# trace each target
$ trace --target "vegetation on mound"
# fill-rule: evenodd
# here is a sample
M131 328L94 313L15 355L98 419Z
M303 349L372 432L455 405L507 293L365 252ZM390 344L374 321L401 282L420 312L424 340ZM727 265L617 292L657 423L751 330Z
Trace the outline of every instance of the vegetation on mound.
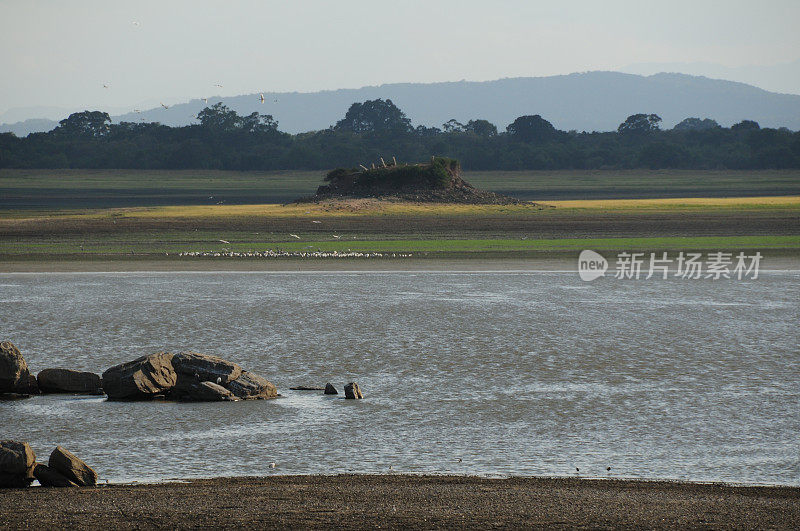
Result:
M432 157L431 163L407 164L398 164L395 159L389 166L381 158L381 166L369 168L362 166L358 168L338 168L329 172L324 179L328 184L318 187L317 194L309 199L315 201L333 198L376 197L425 202L491 204L517 204L519 200L490 192L478 190L462 179L460 162L454 159L443 157Z
M370 169L365 167L348 169L340 167L329 172L324 179L329 184L321 186L317 191L317 195L337 194L344 195L366 195L410 191L472 187L460 178L461 169L458 160L442 157L433 157L430 163L409 165L405 164L399 165L395 162L391 165L384 165Z

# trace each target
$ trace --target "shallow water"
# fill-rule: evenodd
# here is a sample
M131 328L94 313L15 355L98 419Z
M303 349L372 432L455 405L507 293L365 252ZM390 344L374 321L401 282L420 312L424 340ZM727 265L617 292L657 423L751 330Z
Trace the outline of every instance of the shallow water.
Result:
M800 273L764 273L756 280L580 281L576 273L484 272L419 272L101 273L0 274L0 336L17 344L34 372L58 366L100 372L110 366L158 350L194 350L229 358L273 381L285 398L269 401L203 404L110 402L101 397L49 396L0 403L0 436L29 441L42 462L57 443L63 445L95 467L101 478L113 481L158 481L170 478L336 472L421 472L499 475L577 475L625 477L800 485ZM361 385L366 400L354 401L289 390L289 386L335 384L339 390L352 379Z

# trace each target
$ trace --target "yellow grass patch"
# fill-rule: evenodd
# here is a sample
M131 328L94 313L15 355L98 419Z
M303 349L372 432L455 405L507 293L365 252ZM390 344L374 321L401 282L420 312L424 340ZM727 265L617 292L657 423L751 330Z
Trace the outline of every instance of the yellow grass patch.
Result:
M168 219L229 219L258 217L307 219L370 216L374 217L413 216L449 217L468 216L501 216L530 215L565 212L578 210L643 212L647 211L720 210L795 209L800 209L800 196L768 196L764 197L634 199L550 201L542 203L525 203L517 205L477 205L401 202L372 199L356 199L285 205L275 204L247 205L206 205L117 208L79 211L67 210L33 213L7 217L0 215L0 219L8 223L31 221L135 219L147 220Z
M800 207L800 196L763 196L759 197L699 198L625 199L589 200L546 201L544 204L560 209L587 209L610 210L674 210L712 208L791 208Z

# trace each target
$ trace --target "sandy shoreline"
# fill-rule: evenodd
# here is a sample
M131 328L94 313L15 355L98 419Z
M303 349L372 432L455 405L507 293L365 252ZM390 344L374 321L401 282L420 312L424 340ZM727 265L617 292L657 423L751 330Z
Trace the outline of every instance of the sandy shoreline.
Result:
M572 478L520 478L494 479L458 476L342 475L338 476L277 476L261 478L223 478L148 485L116 485L69 489L32 488L0 491L1 528L16 529L28 527L49 528L170 528L207 527L328 528L333 526L411 528L629 527L684 528L797 528L800 524L800 487L741 486L632 480L595 480Z

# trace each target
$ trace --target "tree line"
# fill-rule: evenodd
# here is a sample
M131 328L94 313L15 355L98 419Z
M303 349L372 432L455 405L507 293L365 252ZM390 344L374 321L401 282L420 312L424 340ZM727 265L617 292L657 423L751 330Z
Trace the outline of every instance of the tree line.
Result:
M428 160L434 155L459 159L466 170L636 169L773 169L800 168L800 132L760 127L758 123L747 119L729 128L720 127L713 119L689 117L668 131L661 128L661 118L654 114L637 114L627 117L614 132L560 131L540 115L519 116L503 132L487 120L474 119L464 123L452 119L438 127L415 126L391 100L378 99L353 104L342 119L327 129L291 135L280 131L274 117L257 113L241 116L221 103L203 109L197 116L198 123L174 128L157 123L112 122L108 114L97 110L74 113L49 132L33 133L21 139L10 133L0 134L0 168L196 169L251 170L316 170L367 165L384 157L411 162Z

